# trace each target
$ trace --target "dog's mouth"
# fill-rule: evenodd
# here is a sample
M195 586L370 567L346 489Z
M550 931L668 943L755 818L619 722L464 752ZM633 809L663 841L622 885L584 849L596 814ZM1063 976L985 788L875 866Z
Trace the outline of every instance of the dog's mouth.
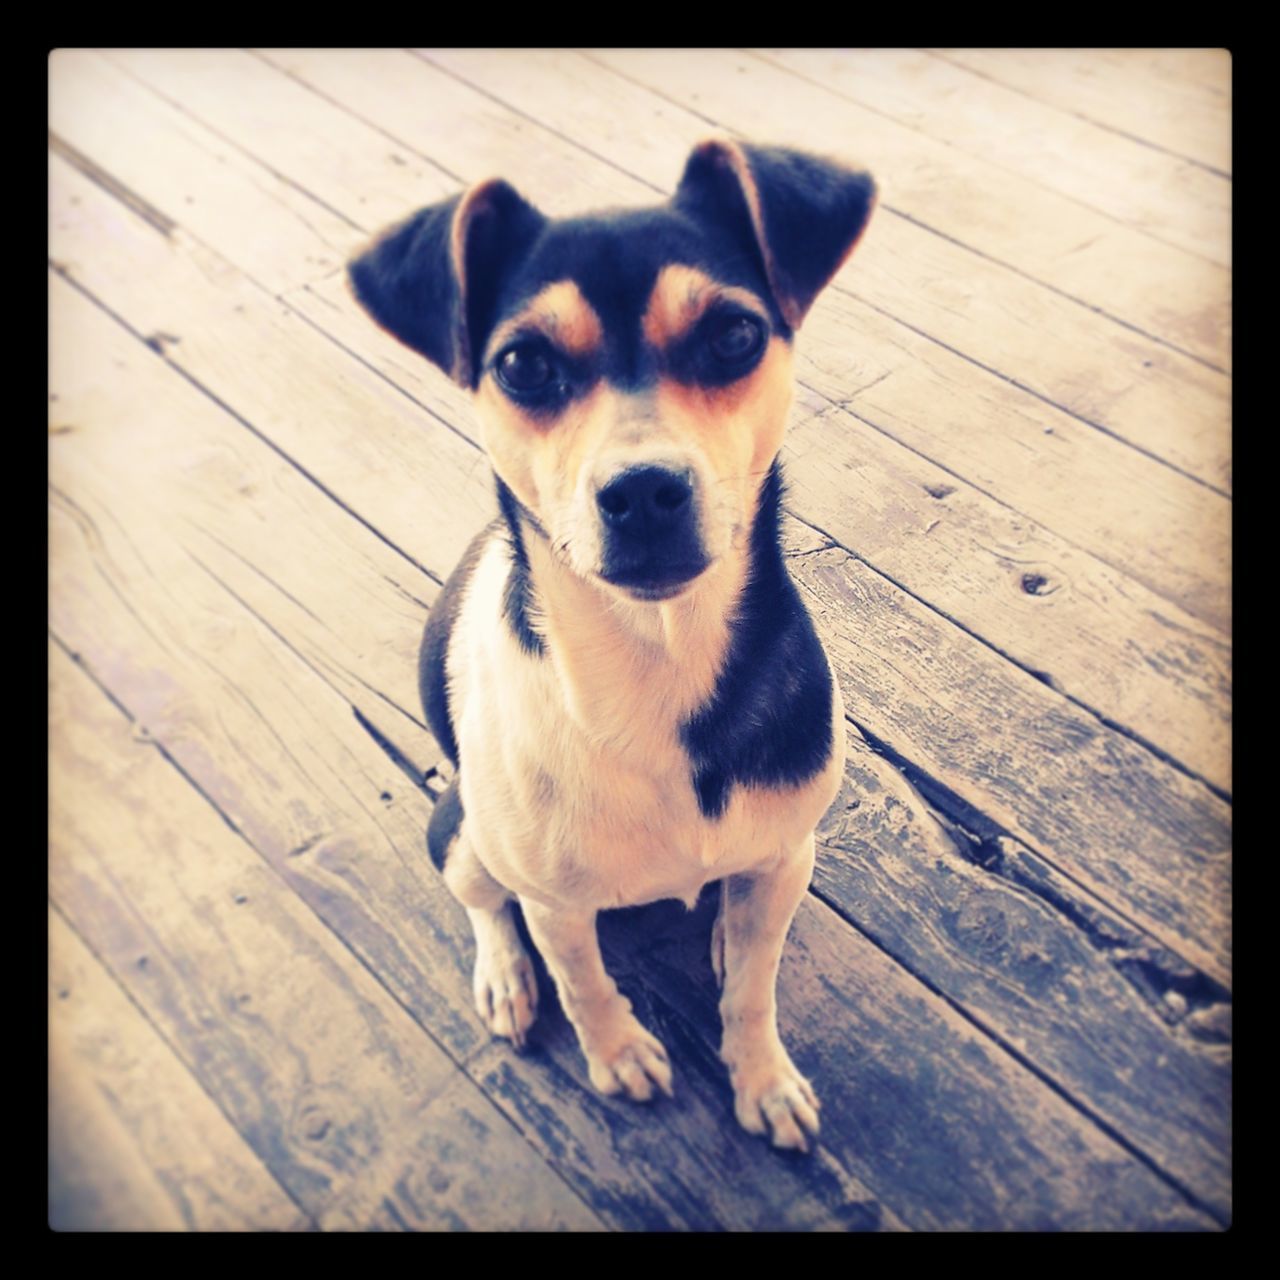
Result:
M706 557L656 565L648 562L626 567L611 566L608 572L599 573L601 580L639 601L652 602L667 600L679 595L704 573L711 563Z

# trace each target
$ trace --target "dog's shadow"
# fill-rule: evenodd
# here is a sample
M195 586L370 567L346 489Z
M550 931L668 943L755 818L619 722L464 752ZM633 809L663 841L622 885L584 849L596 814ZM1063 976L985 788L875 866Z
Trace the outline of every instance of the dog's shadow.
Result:
M577 1149L565 1173L579 1190L630 1230L710 1229L799 1230L821 1227L860 1231L881 1227L880 1205L863 1194L850 1194L850 1180L838 1171L838 1162L775 1149L737 1125L728 1073L718 1056L721 1029L718 986L710 961L710 936L719 903L719 881L706 886L692 911L676 900L601 913L597 927L606 966L642 1023L666 1046L674 1070L674 1098L660 1097L645 1105L596 1093L588 1080L584 1058L535 947L531 949L539 981L539 1014L526 1044L538 1082L518 1082L497 1063L486 1078L555 1154Z
M701 1043L699 1057L708 1051L717 1070L721 1071L715 1049L719 1039L718 988L710 960L711 932L719 903L720 881L706 884L692 910L676 899L602 912L597 918L598 934L606 969L632 1004L637 1017L665 1043L675 1059L691 1036ZM533 957L539 983L539 1014L528 1040L530 1048L552 1050L564 1043L576 1047L576 1040L560 1005L554 984L516 909L520 932Z

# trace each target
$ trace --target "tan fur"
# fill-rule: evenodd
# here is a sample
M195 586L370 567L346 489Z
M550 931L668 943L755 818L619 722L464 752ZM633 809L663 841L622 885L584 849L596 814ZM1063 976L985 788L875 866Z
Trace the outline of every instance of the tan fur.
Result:
M659 271L642 320L642 330L647 341L656 348L663 349L685 336L713 303L719 300L735 302L768 321L758 299L747 290L717 282L698 269L682 264L674 264Z
M495 332L488 345L489 352L499 351L514 334L523 329L532 328L541 331L552 343L571 355L586 356L598 349L602 341L603 333L599 318L574 281L564 280L545 286L519 313L502 324Z

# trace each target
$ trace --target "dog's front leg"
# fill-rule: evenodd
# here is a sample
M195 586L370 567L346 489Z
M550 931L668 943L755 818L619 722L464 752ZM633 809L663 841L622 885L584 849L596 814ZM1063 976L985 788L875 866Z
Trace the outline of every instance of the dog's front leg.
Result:
M635 1101L648 1101L655 1085L670 1096L672 1092L672 1073L664 1046L635 1019L629 1004L603 966L596 929L596 914L549 908L522 898L521 904L528 929L553 978L565 1013L574 1027L586 1057L592 1085L605 1094L624 1092Z
M782 950L790 924L811 880L814 863L813 836L767 872L730 876L723 882L721 911L713 937L713 961L723 982L720 1006L723 1026L721 1058L731 1072L737 1120L751 1133L766 1133L766 1125L776 1146L808 1150L805 1133L818 1133L818 1101L808 1081L798 1072L781 1042L777 1028L776 981ZM722 956L714 954L722 946Z

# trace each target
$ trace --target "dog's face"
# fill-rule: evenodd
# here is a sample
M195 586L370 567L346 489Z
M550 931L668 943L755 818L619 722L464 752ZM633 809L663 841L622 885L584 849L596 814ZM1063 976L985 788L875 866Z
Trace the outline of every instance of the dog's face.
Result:
M382 325L475 391L487 449L497 473L564 565L632 599L659 600L678 594L747 535L761 482L779 451L791 401L791 337L812 300L851 250L871 212L875 191L868 177L794 152L709 143L693 152L675 197L663 207L565 220L548 221L502 181L481 184L455 200L424 210L379 241L351 266L356 295Z
M758 486L780 446L791 396L790 345L754 263L719 262L705 229L671 210L552 224L508 283L478 362L477 398L487 449L498 473L546 532L557 555L578 573L644 600L675 594L723 555L749 526Z

